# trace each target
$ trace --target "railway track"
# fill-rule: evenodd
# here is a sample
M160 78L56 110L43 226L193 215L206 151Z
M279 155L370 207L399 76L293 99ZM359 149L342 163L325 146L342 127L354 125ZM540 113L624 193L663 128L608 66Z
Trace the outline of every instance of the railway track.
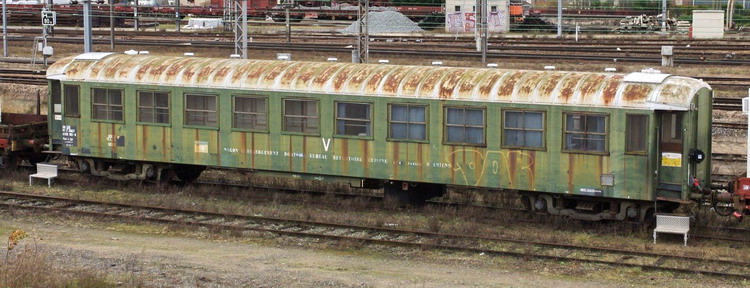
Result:
M750 279L750 262L738 261L726 259L712 259L672 253L663 253L556 243L537 241L507 237L487 237L451 234L419 230L412 230L277 218L201 211L85 200L7 192L0 192L0 205L9 209L32 210L36 212L61 213L73 215L97 217L191 227L200 227L219 231L224 230L242 232L252 231L257 233L360 243L426 249L437 249L454 251L550 260L601 264L606 265L637 268L646 270L707 275L740 279Z
M491 45L487 57L499 59L533 59L556 60L621 62L644 63L661 63L661 56L657 53L622 52L610 47L605 50L582 50L576 51L575 47L559 46L551 51L546 51L544 47L510 47L499 45ZM433 45L422 43L380 42L372 44L369 50L371 55L395 55L468 58L478 59L482 57L482 53L474 51L469 44L458 47L443 47L445 44ZM162 47L187 47L234 50L234 41L222 39L205 40L185 39L166 39L162 38L146 39L134 39L115 39L116 45L129 45L141 47L157 46ZM254 42L248 43L248 49L282 51L325 51L341 53L351 53L351 48L345 46L352 43L351 39L344 43L332 43L326 40L322 43L274 42ZM711 57L695 54L674 59L674 64L728 65L733 66L750 65L750 60L742 59L715 57ZM78 37L50 37L47 43L80 44L82 40ZM35 37L29 36L11 36L8 41L19 42L30 42ZM94 44L101 45L109 45L110 39L93 39ZM569 51L564 53L560 51Z

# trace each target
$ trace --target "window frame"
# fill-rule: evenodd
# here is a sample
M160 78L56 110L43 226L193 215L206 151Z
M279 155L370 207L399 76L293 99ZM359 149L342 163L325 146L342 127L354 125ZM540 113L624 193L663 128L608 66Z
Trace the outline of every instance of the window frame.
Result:
M215 130L219 130L221 125L220 114L220 108L219 95L212 93L192 92L183 92L183 127L201 129ZM195 124L188 124L188 112L212 112L211 110L196 110L188 108L188 96L213 97L215 102L215 110L212 111L215 113L216 119L216 126L201 125Z
M543 110L531 109L515 109L510 108L506 109L501 109L501 125L500 129L501 139L501 148L511 149L518 150L522 150L547 151L547 141L546 137L547 127L547 111ZM527 131L542 131L542 147L523 146L519 146L507 145L505 143L507 133L506 130L506 112L513 112L526 114L527 113L542 113L542 126L541 130L531 129L525 127L523 128L510 128L511 130L522 131L525 133Z
M164 126L168 127L171 126L172 120L171 118L172 114L172 94L170 91L152 90L136 90L136 104L137 108L136 113L136 123L140 125ZM156 112L157 106L155 106L155 100L154 102L154 106L150 107L146 106L141 106L141 102L140 93L151 93L153 98L156 93L165 93L167 98L167 123L157 122L141 121L141 108L151 108L154 116L154 120L156 120Z
M231 102L232 106L232 131L255 132L269 133L270 124L269 113L269 96L246 94L233 94ZM240 128L236 127L236 116L238 113L242 114L259 115L264 115L266 120L265 129L244 128ZM262 99L265 103L265 111L262 113L254 112L238 112L236 109L236 98L255 99Z
M125 89L117 88L95 87L90 87L91 112L91 121L94 122L122 123L125 123L125 104L124 99ZM122 119L106 119L96 118L95 115L96 111L95 107L102 104L97 104L95 101L95 95L94 90L99 89L105 90L106 94L106 99L107 103L103 104L104 105L109 109L114 106L114 107L119 106L121 109ZM120 105L113 105L109 102L111 101L109 92L114 90L120 91Z
M429 123L430 105L421 103L388 103L387 107L388 119L387 135L386 139L387 141L402 142L429 143L430 136L429 133ZM405 122L396 122L398 123L402 123L407 125L407 136L408 134L408 128L412 125L424 125L425 133L425 139L421 140L420 139L402 138L393 138L391 133L392 129L391 129L393 121L392 118L392 108L394 105L403 106L407 106L407 112L410 107L423 107L425 110L425 118L423 123L413 122L408 120Z
M321 136L321 120L320 99L316 98L294 97L287 98L282 98L281 109L281 134L290 135L298 135L317 136ZM288 131L286 126L287 126L286 120L287 116L286 111L286 107L287 101L297 101L314 102L316 107L317 114L313 117L308 116L292 115L292 117L301 118L313 118L317 119L317 131L313 132L295 131Z
M374 110L374 106L372 102L346 101L340 101L336 100L338 101L334 101L334 119L333 136L337 138L345 138L366 139L370 140L374 139L374 127L373 122ZM347 121L360 121L364 122L366 121L369 126L370 135L363 136L342 134L338 131L338 120ZM367 105L369 112L369 119L366 120L354 118L340 118L338 114L339 112L339 104L346 104Z
M486 106L475 106L459 105L457 106L443 106L443 123L442 127L443 133L443 139L442 141L444 145L460 146L464 146L487 147L487 110L488 110ZM461 109L465 110L469 109L474 110L478 110L482 111L482 119L483 123L482 128L482 133L483 139L482 143L460 142L453 142L448 140L448 109ZM478 126L468 126L465 122L461 126L463 127L465 132L467 127L476 128ZM457 125L451 125L454 126L459 126Z
M631 116L640 117L645 117L645 131L650 132L649 128L650 126L650 114L634 113L626 113L625 132L625 144L624 153L629 155L633 155L644 156L648 155L649 147L648 142L649 134L644 135L643 140L643 144L644 150L629 150L629 144L628 137L630 130L630 123L629 121Z
M80 118L81 116L80 109L80 105L81 101L80 100L81 92L80 85L62 84L62 89L63 100L61 104L63 105L63 116L67 117L76 118ZM77 91L76 96L75 94L76 100L75 99L77 112L73 114L69 114L68 103L68 98L69 96L67 92L67 87L75 87Z
M609 122L610 113L592 112L568 111L570 112L563 112L562 133L561 143L562 147L562 152L566 153L581 154L604 155L609 155L610 133L610 120ZM567 127L567 121L568 115L579 115L588 117L593 116L603 117L605 122L604 126L605 132L603 133L604 137L604 151L587 150L571 149L566 148L566 136L568 132ZM583 133L575 132L575 134L594 135L602 135L602 133L596 133L583 131Z

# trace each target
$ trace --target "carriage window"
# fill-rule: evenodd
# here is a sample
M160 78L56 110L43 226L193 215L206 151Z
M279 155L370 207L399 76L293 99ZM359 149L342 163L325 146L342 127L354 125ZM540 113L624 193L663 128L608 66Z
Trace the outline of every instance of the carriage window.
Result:
M259 130L266 131L268 126L267 119L267 113L266 98L262 97L251 97L235 96L234 101L233 124L233 128L253 130Z
M455 8L455 12L460 12L461 10L461 6L457 5L453 8Z
M69 85L64 85L64 91L65 105L64 109L65 113L65 116L70 117L80 117L79 106L79 86ZM57 102L54 103L59 103L59 99Z
M646 154L646 144L648 137L648 115L628 114L626 120L626 153Z
M503 146L523 148L544 148L544 113L535 111L503 111Z
M365 103L356 103L336 102L336 135L372 136L371 125L371 104Z
M660 144L660 149L664 152L669 152L682 153L682 113L670 112L662 114L662 124Z
M497 6L491 6L491 11L489 12L497 12Z
M185 97L186 104L185 113L185 125L207 126L212 127L218 127L216 97L215 95L208 95L186 94Z
M138 122L157 123L170 123L169 114L169 93L165 92L160 92L140 91L138 94Z
M484 109L465 108L458 107L454 108L446 108L445 112L446 116L445 141L449 143L476 145L484 145L485 142L484 131L485 126L484 121Z
M284 123L283 131L307 133L319 133L318 102L317 100L307 100L285 99L284 102Z
M389 139L408 140L426 140L426 105L411 105L407 104L403 105L399 104L390 104L389 123Z
M93 107L92 116L93 119L123 121L123 113L122 90L116 89L94 88L92 90L93 99L92 103Z
M607 123L607 116L603 115L589 114L565 114L565 138L564 149L570 151L597 152L606 152L607 142L607 131L606 127Z

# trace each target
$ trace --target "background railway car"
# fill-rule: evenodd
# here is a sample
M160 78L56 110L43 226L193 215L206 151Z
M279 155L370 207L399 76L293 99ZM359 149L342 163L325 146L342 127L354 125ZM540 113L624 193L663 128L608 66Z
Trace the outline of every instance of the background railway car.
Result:
M49 137L47 119L47 115L6 113L0 113L0 168L15 169L24 159L33 164L42 161L47 157L41 153Z
M170 179L175 174L183 180L194 180L205 167L241 168L260 173L281 173L325 181L341 181L369 188L384 187L386 197L397 199L422 199L443 194L447 185L517 190L532 210L590 220L645 219L655 211L669 211L686 202L704 197L698 184L710 183L711 160L702 151L711 152L711 89L704 81L665 74L651 73L622 74L546 71L274 61L89 53L56 61L47 72L52 103L49 113L53 148L73 160L82 171L117 179Z

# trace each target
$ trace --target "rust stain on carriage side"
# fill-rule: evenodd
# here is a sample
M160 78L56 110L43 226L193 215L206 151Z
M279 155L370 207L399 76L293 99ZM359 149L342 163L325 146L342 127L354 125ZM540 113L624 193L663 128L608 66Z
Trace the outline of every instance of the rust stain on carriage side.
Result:
M617 94L617 90L623 80L624 76L620 75L615 75L607 81L603 90L601 94L604 105L610 105L615 99Z
M594 74L585 79L581 85L578 90L580 95L579 101L583 103L596 103L593 99L599 90L605 83L606 75L598 74Z
M450 71L444 78L441 82L438 88L438 98L443 99L449 99L453 97L453 94L461 79L464 74L465 70L463 69L457 69L459 70Z
M622 93L622 101L627 103L640 102L646 101L654 86L650 84L632 83L626 86Z
M505 79L499 88L497 94L499 100L511 100L516 85L520 79L526 72L521 71L517 71Z
M576 88L581 80L585 74L573 73L561 81L564 81L560 90L560 99L562 103L569 103L571 99L576 92Z
M400 86L402 81L406 78L409 73L413 68L409 67L403 67L394 66L390 67L394 71L386 77L383 83L382 93L390 95L396 95Z
M528 167L529 181L529 186L532 190L536 189L536 183L535 179L536 171L536 151L532 150L527 153L530 162Z

